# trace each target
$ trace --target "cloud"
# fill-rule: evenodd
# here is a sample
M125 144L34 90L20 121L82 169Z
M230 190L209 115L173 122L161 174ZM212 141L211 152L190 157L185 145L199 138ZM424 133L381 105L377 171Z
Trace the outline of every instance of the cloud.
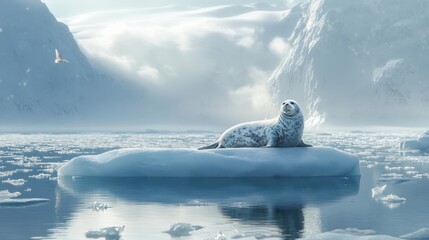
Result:
M137 72L138 74L144 78L148 78L152 80L157 80L159 77L159 71L157 69L150 66L140 66Z
M81 48L95 65L126 81L138 82L140 87L145 93L138 105L137 114L143 123L184 124L195 126L215 126L222 129L234 123L260 119L276 112L278 108L270 102L271 98L264 87L269 75L279 63L278 55L286 52L288 46L282 35L280 19L284 9L272 6L267 10L267 6L263 5L260 10L257 5L226 5L224 6L197 8L185 8L177 6L168 8L140 9L108 11L85 14L65 19L78 41Z
M275 54L282 58L288 53L290 49L290 45L284 39L280 37L276 37L270 42L269 47L269 49Z

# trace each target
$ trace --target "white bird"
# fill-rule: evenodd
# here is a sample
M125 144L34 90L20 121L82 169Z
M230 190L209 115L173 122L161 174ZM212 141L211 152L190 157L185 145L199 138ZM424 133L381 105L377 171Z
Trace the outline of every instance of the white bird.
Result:
M56 56L55 63L68 63L70 62L65 59L63 59L60 53L56 48L55 50Z

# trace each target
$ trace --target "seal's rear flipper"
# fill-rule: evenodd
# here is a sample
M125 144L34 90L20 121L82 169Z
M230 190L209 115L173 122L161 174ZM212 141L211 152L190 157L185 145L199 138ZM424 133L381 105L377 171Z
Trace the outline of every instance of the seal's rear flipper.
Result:
M312 147L314 146L304 143L301 139L301 142L296 146L299 147Z
M217 148L219 144L217 143L219 142L216 142L210 145L199 148L198 149L198 150L213 149Z

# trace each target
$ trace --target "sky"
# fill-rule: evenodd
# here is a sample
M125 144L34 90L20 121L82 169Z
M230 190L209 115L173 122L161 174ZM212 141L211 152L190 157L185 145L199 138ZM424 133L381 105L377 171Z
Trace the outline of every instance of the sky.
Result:
M266 82L283 57L288 52L287 33L283 31L281 19L288 8L294 4L292 2L275 0L259 2L238 0L234 1L138 1L134 0L120 1L83 1L43 0L58 20L67 24L82 50L93 65L117 78L137 83L145 94L142 106L142 121L184 125L190 128L197 127L223 129L237 123L274 117L278 113L279 103L273 100L266 86Z
M372 0L360 1L315 1L293 8L307 0L278 0L258 1L254 0L210 1L164 1L83 1L43 0L58 20L67 24L83 52L94 66L117 79L132 83L141 94L141 101L129 107L138 121L147 126L154 123L177 127L223 130L238 123L275 117L283 100L294 99L301 103L307 127L328 124L336 126L364 125L389 126L397 125L406 126L425 125L427 121L427 108L429 87L427 77L427 11L429 4L423 0L411 4L407 2L382 0L375 4Z

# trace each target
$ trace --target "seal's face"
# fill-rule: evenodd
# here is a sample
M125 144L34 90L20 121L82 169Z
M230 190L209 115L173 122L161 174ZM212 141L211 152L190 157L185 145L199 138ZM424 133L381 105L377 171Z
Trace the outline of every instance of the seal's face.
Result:
M300 112L300 107L296 101L292 100L287 100L283 102L281 108L282 114L284 114L287 116L294 116Z

